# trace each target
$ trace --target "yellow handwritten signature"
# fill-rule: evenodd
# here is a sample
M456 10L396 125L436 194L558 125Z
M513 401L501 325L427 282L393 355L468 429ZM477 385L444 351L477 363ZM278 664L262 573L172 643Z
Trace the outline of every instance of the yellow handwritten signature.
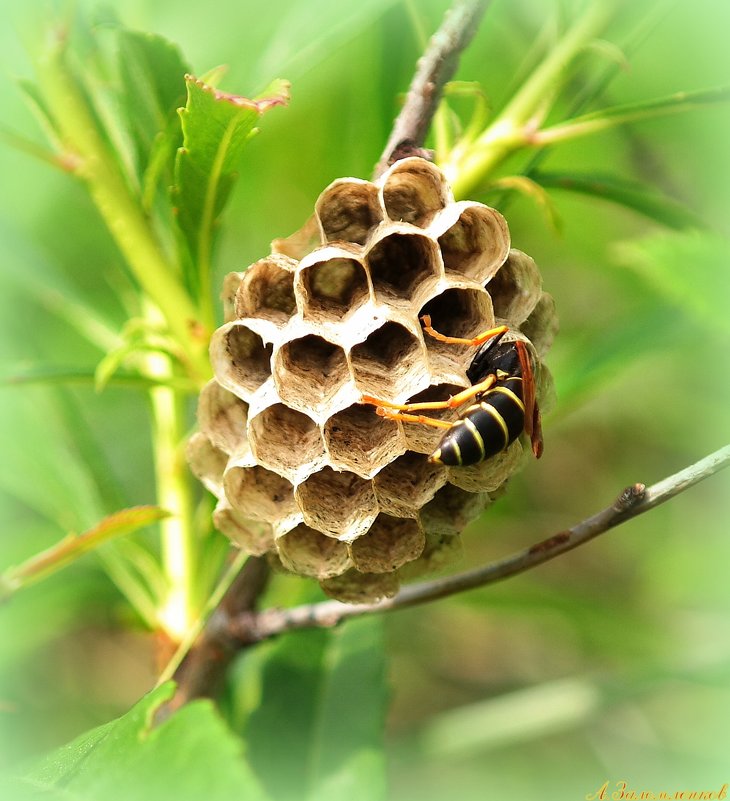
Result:
M606 782L594 792L588 793L585 797L586 801L722 801L727 798L728 784L724 784L719 789L711 790L677 790L673 791L661 790L635 789L630 787L628 782L622 780L614 783Z

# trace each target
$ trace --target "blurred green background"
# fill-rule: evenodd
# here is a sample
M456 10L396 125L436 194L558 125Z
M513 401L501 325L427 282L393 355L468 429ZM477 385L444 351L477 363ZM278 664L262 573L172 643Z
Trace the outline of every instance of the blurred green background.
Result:
M383 619L389 696L386 754L390 798L400 801L443 799L577 799L623 779L636 790L715 790L730 779L730 541L727 522L728 476L721 475L583 548L516 579ZM564 226L558 235L530 199L512 197L506 211L514 244L534 256L558 305L562 328L549 359L559 401L545 421L545 455L515 478L508 493L465 533L464 567L476 565L530 544L606 506L626 483L658 480L730 441L728 362L728 246L686 236L666 241L659 260L632 260L625 245L666 231L645 217L604 201L554 190L551 195ZM218 278L267 254L270 240L296 230L309 215L319 191L339 175L370 176L420 52L411 14L433 32L448 4L443 0L403 3L392 0L270 0L266 3L118 0L114 9L128 26L162 34L177 43L199 74L222 62L230 66L223 88L250 95L278 76L292 80L292 105L269 114L246 154L217 257ZM0 766L11 767L127 710L155 681L151 640L93 556L0 607ZM132 389L63 384L1 387L0 567L14 563L121 506L154 502L146 398ZM83 190L70 179L2 144L0 212L0 348L3 376L38 363L66 368L94 365L100 356L73 326L78 298L117 328L124 323L120 258ZM556 147L542 168L611 172L645 183L687 204L717 236L730 237L730 113L718 105ZM655 27L608 90L604 103L620 103L730 83L730 7L722 0L665 3ZM495 0L462 63L457 77L481 82L496 109L507 98L540 29L556 12L570 18L572 5L538 0ZM32 73L26 47L36 48L52 6L35 0L24 5L3 2L0 30L0 123L40 143L42 136L14 81ZM275 760L280 736L242 721L268 694L285 693L296 706L296 685L269 685L261 667L278 642L239 660L228 701L229 718ZM306 581L277 578L267 601L286 605L320 596ZM322 647L319 632L289 638L301 654ZM612 53L596 51L586 59L611 59Z

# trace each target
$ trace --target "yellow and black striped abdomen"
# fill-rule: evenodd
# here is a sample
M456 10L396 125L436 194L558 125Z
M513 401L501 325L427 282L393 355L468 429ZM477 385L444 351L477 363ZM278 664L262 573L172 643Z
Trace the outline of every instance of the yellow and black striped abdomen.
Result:
M466 409L462 416L444 435L431 459L445 465L456 466L466 466L478 463L502 451L523 432L525 421L525 412L522 397L522 377L510 377L499 381L493 387L479 397L479 401Z

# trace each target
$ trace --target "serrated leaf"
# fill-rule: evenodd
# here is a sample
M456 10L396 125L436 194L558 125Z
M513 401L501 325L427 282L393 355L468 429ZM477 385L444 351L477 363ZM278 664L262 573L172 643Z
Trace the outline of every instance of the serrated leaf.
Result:
M193 701L159 726L153 727L152 720L156 711L173 696L174 684L168 682L147 695L124 716L79 738L46 758L33 770L28 779L40 786L54 790L59 787L79 801L98 801L103 798L118 801L207 801L260 801L264 796L242 757L242 743L228 730L209 701Z
M702 221L693 211L674 199L649 189L646 185L624 179L616 176L594 173L541 172L534 175L534 180L543 187L561 189L604 199L633 210L665 226L676 229L699 228L703 227Z
M354 801L380 801L385 795L385 776L382 738L387 697L381 621L363 619L351 622L335 632L314 631L291 634L273 646L263 664L260 705L248 718L247 727L251 763L269 793L280 801L338 801L344 798ZM286 718L286 728L280 724Z
M664 297L683 310L692 314L701 325L713 327L725 333L730 333L730 318L727 311L727 304L730 297L730 242L719 236L699 231L685 231L654 234L641 240L624 243L616 247L617 256L622 263L638 272Z
M260 97L252 99L222 92L189 75L185 79L188 93L186 107L180 110L183 134L183 146L178 151L175 164L175 184L173 190L173 202L176 208L176 217L194 266L189 281L192 290L198 289L207 279L215 224L224 206L236 177L236 168L243 149L261 115L270 109L288 103L288 82L278 80Z
M122 29L118 33L119 55L119 70L123 88L121 100L136 151L138 172L141 179L151 161L154 151L161 148L161 138L167 141L165 150L171 158L180 140L179 123L171 128L170 122L177 123L176 112L185 99L185 75L191 71L177 46L163 37L155 34ZM178 135L174 135L177 127Z
M169 516L169 512L155 506L140 506L119 511L104 518L94 527L80 534L69 534L59 542L15 567L9 568L0 575L0 599L7 597L14 592L56 572L95 548L116 537L125 535Z

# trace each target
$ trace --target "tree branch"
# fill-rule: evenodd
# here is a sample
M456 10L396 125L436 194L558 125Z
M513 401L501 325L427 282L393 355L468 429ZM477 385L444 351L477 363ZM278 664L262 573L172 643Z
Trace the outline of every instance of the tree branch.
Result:
M269 609L259 613L231 619L228 626L229 636L234 637L243 645L254 643L294 629L332 627L346 619L367 614L385 612L420 604L493 583L529 570L583 544L630 519L646 512L665 502L730 464L730 445L648 488L641 483L626 487L611 505L577 524L527 548L502 559L464 573L404 587L394 598L371 604L351 605L330 601L284 609Z
M447 13L441 26L431 39L425 52L419 61L404 104L394 123L392 132L374 172L374 178L378 177L398 158L422 153L420 148L424 141L433 116L437 108L444 84L452 78L458 66L460 52L469 44L490 0L457 0Z

